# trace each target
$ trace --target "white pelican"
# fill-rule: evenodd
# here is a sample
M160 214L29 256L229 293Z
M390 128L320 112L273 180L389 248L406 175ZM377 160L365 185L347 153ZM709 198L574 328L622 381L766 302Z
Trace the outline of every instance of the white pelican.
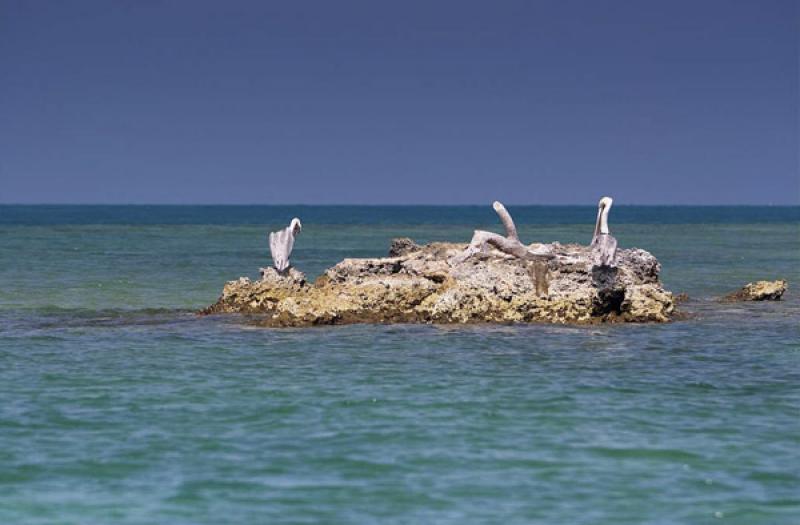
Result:
M617 247L617 240L610 233L608 225L608 214L613 203L613 199L609 197L602 197L598 204L598 213L593 238L590 245L592 252L591 254L593 265L600 266L614 267Z
M302 226L299 218L293 218L289 226L281 230L269 234L269 241L271 254L273 259L275 268L280 272L285 271L290 265L289 257L292 251L295 237L301 230Z

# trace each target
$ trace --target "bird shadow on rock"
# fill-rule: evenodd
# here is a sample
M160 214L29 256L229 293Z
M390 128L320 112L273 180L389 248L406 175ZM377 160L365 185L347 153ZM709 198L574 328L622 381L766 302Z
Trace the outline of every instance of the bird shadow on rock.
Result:
M598 290L602 290L610 288L613 288L617 278L618 271L617 267L595 265L592 268L592 280L593 284Z
M619 314L625 297L625 291L624 287L615 287L618 273L618 269L615 267L594 265L592 268L592 281L594 286L597 290L597 295L594 301L593 308L596 314L601 315L614 313Z

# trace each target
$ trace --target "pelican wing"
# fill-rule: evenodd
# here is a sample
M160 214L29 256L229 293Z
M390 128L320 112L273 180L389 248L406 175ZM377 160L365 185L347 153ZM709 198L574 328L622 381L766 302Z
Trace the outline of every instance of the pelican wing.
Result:
M293 247L294 241L294 233L290 226L279 231L270 233L269 237L270 249L274 263L275 268L281 272L287 269L290 265L289 260Z
M591 247L592 263L596 266L606 266L611 267L615 266L615 259L617 248L617 241L611 234L598 234L593 240Z

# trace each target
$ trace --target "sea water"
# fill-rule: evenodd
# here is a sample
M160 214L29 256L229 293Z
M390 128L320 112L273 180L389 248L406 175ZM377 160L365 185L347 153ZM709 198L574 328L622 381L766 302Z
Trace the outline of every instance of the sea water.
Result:
M216 300L226 279L258 276L258 268L270 264L266 234L299 215L304 225L291 258L311 279L343 258L384 256L392 237L468 242L474 228L502 230L489 205L477 207L61 206L0 206L0 523L153 524L290 523L800 523L800 209L796 207L614 207L610 225L621 246L647 248L661 261L666 288L688 294L689 319L661 325L568 326L538 325L418 326L355 326L275 330L256 328L239 316L199 317L194 312ZM510 207L524 242L590 242L596 208L590 207ZM781 303L719 303L714 299L752 280L788 278L791 287Z

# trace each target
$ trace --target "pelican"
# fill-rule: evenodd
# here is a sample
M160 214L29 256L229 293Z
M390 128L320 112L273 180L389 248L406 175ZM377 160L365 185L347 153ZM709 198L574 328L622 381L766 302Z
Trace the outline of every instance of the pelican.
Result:
M299 218L293 218L289 226L281 230L269 234L270 251L274 262L274 267L280 272L285 271L290 265L289 257L292 251L295 237L301 230L302 226Z
M613 199L609 197L602 197L598 204L598 213L593 238L590 245L591 249L591 257L594 266L599 266L614 267L617 247L617 240L610 233L608 225L608 214L613 203Z

